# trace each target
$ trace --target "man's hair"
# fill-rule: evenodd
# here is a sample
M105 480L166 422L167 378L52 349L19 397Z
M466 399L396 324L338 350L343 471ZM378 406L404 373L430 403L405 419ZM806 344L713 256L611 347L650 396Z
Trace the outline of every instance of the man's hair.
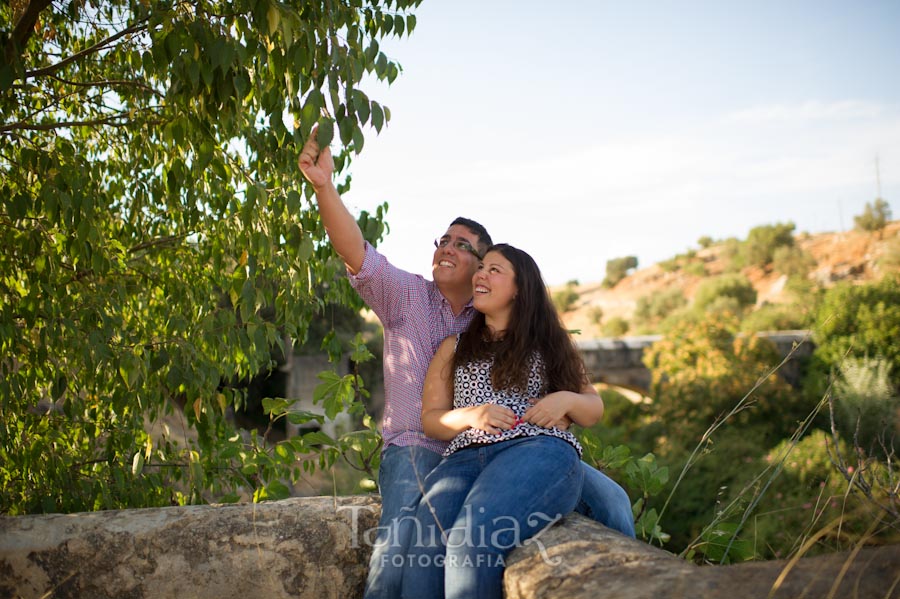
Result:
M461 225L466 227L473 233L477 235L479 243L479 252L483 255L493 244L491 237L485 227L476 221L462 217L458 217L451 222L450 226L457 225Z

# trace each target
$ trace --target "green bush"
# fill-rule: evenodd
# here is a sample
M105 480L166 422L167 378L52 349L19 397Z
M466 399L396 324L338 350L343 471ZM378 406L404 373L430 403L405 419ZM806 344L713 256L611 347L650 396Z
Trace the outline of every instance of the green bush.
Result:
M552 293L551 299L558 312L561 314L570 310L574 305L580 296L571 282L563 288Z
M756 292L749 280L742 275L736 273L722 275L703 281L698 288L694 298L694 307L698 310L706 310L714 306L714 302L723 298L733 299L739 311L756 303Z
M795 553L803 541L819 534L816 542L807 550L806 556L849 549L862 538L873 519L873 513L860 493L848 490L848 484L835 469L828 454L827 445L834 445L829 436L823 430L813 430L796 444L787 439L769 451L764 458L764 464L772 468L774 478L767 477L748 493L762 493L764 484L769 484L747 523L746 535L755 539L761 559L784 559ZM841 443L840 450L846 454L847 446Z
M810 314L806 313L793 304L767 304L747 314L742 320L740 328L742 332L752 332L806 329L812 324Z
M707 236L703 236L698 239L698 244L701 248L705 249L711 246L714 242L713 238Z
M629 272L637 267L638 261L635 256L627 256L612 259L607 261L606 266L606 276L602 283L603 286L609 288L613 287L625 277Z
M764 267L772 262L776 250L780 247L789 247L794 245L793 232L796 226L791 222L784 224L758 226L751 229L747 238L741 246L741 253L747 266L757 266Z
M816 354L828 368L837 369L846 357L880 357L885 359L890 366L893 384L897 386L900 370L900 276L886 276L876 283L861 285L855 285L849 282L841 283L826 292L816 312L814 330L817 347Z
M815 259L808 253L795 245L778 247L774 252L772 261L774 270L789 277L794 277L805 278L816 265Z
M881 198L877 198L873 203L866 203L863 213L854 217L855 228L860 231L875 232L883 229L891 217L891 211L887 202Z
M866 451L868 455L884 455L884 448L893 446L899 431L898 410L900 406L900 399L890 379L890 365L886 360L878 358L848 358L839 365L839 372L834 385L834 395L837 408L836 423L843 438Z
M687 305L687 300L680 289L674 288L643 296L638 299L633 320L635 329L641 333L649 333L656 332L661 322L673 312Z
M619 337L625 335L629 329L629 325L628 321L621 317L616 316L610 319L603 324L602 328L602 332L605 336L614 337Z

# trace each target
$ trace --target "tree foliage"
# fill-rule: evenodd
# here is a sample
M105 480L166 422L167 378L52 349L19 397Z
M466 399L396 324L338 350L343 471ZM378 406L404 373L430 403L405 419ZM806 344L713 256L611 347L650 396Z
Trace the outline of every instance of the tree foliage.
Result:
M380 131L391 116L388 108L369 98L360 86L366 77L393 81L400 68L379 49L379 38L412 32L418 0L400 0L305 3L258 0L166 2L152 0L54 4L37 0L0 5L0 39L4 51L0 65L0 332L0 512L13 513L154 505L251 494L257 499L285 495L285 482L297 474L295 457L315 441L302 439L271 449L258 434L242 439L225 416L242 402L242 393L231 385L270 367L273 355L304 341L310 323L327 304L358 302L340 273L343 267L325 242L325 233L295 164L300 145L317 123L319 143L339 146L335 161L341 171L364 146L364 127ZM146 423L174 410L181 413L195 441L183 448L148 433ZM360 393L358 377L330 386L319 399L344 404ZM384 232L383 210L359 220L365 236L375 243ZM333 335L323 343L334 357L342 350ZM273 417L286 416L287 408L270 404Z
M861 231L874 232L882 230L891 218L891 211L888 203L883 198L877 198L873 203L866 203L863 213L854 217L854 223L856 228Z
M751 229L746 240L741 245L740 253L744 265L764 267L772 262L776 251L779 247L794 246L793 232L796 226L791 222L781 224L757 226Z
M740 311L753 305L756 301L757 294L750 281L743 275L735 273L722 275L703 281L697 289L694 299L694 308L701 311L709 310L724 299L733 300L729 307L733 305L735 311Z
M745 406L735 416L735 422L745 426L751 423L762 424L777 440L790 433L796 420L789 385L773 373L780 360L773 343L754 335L737 335L738 319L732 315L710 314L698 322L685 321L666 332L665 337L644 351L643 361L652 372L651 394L654 398L654 416L665 425L670 442L676 446L691 447L699 441L703 432L719 417L727 413L754 389ZM796 415L802 418L802 407Z
M551 299L557 311L562 314L570 310L578 300L580 295L577 290L577 282L570 281L562 288L555 291L551 294Z
M896 388L900 375L900 346L897 342L900 337L900 279L896 276L886 276L874 284L858 285L842 282L826 292L816 313L814 329L817 347L816 356L833 369L837 369L846 358L882 358L886 360Z
M638 267L638 259L634 256L628 256L611 259L606 262L606 275L602 283L604 287L613 287L624 278L632 270Z

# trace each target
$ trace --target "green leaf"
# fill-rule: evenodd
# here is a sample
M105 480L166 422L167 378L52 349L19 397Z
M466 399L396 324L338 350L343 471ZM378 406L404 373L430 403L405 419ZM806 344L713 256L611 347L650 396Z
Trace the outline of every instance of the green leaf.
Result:
M294 190L290 190L287 194L286 198L286 202L288 213L292 215L298 213L301 203L301 197L299 193Z
M133 476L139 476L143 470L144 462L145 458L144 457L143 451L139 451L133 456L132 463L132 467L131 471Z
M266 486L266 499L270 499L274 501L281 499L285 499L291 496L291 490L284 483L279 480L274 480L267 485Z
M380 105L376 102L371 102L371 122L376 131L380 133L382 127L384 122L384 114Z
M318 120L317 142L320 148L324 148L330 145L334 135L334 128L333 121L327 118L323 117Z
M271 416L277 416L286 413L294 402L290 400L282 398L262 398L262 404L263 412Z

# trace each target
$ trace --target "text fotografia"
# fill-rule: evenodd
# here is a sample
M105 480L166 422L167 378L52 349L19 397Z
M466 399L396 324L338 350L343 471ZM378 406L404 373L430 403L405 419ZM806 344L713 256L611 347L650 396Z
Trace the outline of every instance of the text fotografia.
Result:
M405 544L400 539L409 538L409 546L418 548L443 546L450 550L463 547L472 547L486 550L485 554L470 559L449 555L439 563L438 558L434 558L435 565L460 566L495 566L504 564L502 555L492 553L491 550L505 552L514 548L533 544L537 547L545 563L557 566L561 561L559 557L550 559L540 537L550 526L562 518L561 513L552 516L539 512L532 513L525 520L529 527L541 526L540 530L523 540L519 521L509 516L500 516L490 520L491 528L489 533L484 524L473 526L471 516L472 506L466 506L465 524L444 530L436 522L425 525L412 515L395 518L389 526L376 526L360 531L358 517L360 510L373 511L373 506L339 506L338 510L351 510L351 521L352 547L368 546L401 548ZM383 556L384 565L401 567L405 565L429 566L432 558L426 555L401 555L396 554ZM414 508L405 507L400 510L408 513L415 512ZM468 561L472 563L451 563L452 558L462 562ZM418 564L423 559L430 560L425 564ZM485 508L478 508L483 514Z

